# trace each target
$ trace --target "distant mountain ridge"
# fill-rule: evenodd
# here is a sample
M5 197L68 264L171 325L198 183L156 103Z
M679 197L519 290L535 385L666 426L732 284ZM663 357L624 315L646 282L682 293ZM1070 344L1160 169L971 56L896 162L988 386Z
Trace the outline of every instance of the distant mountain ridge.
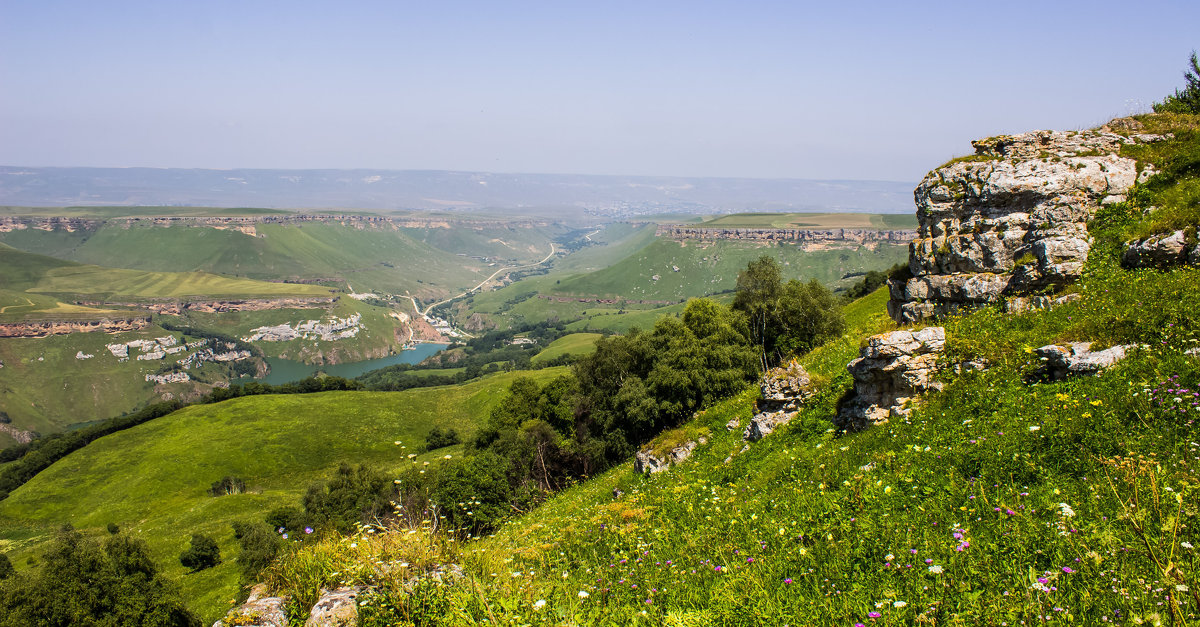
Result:
M394 170L321 170L38 167L0 166L0 204L24 206L107 205L173 205L230 207L299 208L353 208L383 210L477 210L485 208L575 207L597 215L618 217L661 212L712 213L739 211L800 211L888 213L911 213L914 183L879 181L664 177L540 174L502 174L475 172Z

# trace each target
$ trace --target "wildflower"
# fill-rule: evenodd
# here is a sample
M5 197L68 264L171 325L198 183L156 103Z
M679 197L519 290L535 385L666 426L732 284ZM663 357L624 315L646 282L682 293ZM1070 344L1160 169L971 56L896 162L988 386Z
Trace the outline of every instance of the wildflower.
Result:
M1061 568L1063 572L1069 574L1075 572L1074 570L1069 567L1065 566Z
M928 571L932 574L941 574L944 570L942 566L936 564L929 567Z
M1191 549L1193 548L1193 546L1190 542L1184 541L1180 543L1180 546L1184 548Z
M539 610L543 607L545 606L546 602L544 599L540 599L533 604L533 609L535 610Z
M893 606L897 608L902 608L906 606L908 604L904 601L894 601Z
M784 581L785 584L789 584L789 585L793 583L793 579L791 578L786 578Z
M868 613L868 617L871 618L877 618L881 617L881 613L876 611L872 611Z
M1031 432L1040 430L1040 426L1035 425L1029 427L1028 430L1031 431Z
M581 590L578 593L577 597L581 599L585 599L590 596L588 592Z
M313 528L306 526L304 529L305 534L311 534L314 532Z
M1189 587L1187 585L1183 584L1178 584L1174 587L1176 591L1185 592L1189 591Z
M885 558L887 561L891 561L895 559L895 556L892 554L890 553L886 555Z
M1061 513L1064 517L1071 517L1075 516L1075 512L1068 504L1064 503L1060 503L1059 505Z

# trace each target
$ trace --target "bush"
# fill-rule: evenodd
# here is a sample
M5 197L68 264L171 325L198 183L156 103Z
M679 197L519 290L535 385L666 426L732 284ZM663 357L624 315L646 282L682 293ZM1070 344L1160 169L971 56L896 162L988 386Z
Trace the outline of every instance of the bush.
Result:
M118 525L111 522L107 524L107 530L110 534L115 535L119 533L120 529Z
M0 580L3 580L13 576L15 574L15 570L7 554L0 554Z
M243 575L243 581L254 581L262 570L274 561L279 552L282 538L275 531L278 527L273 528L263 523L248 523L239 521L232 524L235 537L239 543L240 550L237 560Z
M36 570L10 577L0 588L0 627L25 627L31 625L133 625L143 627L198 627L202 624L183 604L176 589L158 574L145 542L124 536L112 536L102 545L86 538L68 526L59 533L44 555L44 564Z
M219 548L214 539L201 534L194 534L191 539L191 546L180 555L180 561L182 565L188 568L194 573L214 566L220 562Z
M426 437L425 442L425 451L431 451L448 446L450 446L461 443L461 439L457 431L453 428L449 428L444 431L435 425Z
M236 494L242 494L245 490L245 481L239 478L231 476L227 476L211 484L209 492L213 497Z

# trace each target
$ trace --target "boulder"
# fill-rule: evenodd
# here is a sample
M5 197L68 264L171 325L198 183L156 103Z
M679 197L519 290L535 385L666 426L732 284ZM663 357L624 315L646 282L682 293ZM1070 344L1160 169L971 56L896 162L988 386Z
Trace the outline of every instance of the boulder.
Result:
M1123 267L1130 268L1165 268L1189 263L1194 264L1200 263L1200 243L1197 243L1195 229L1180 230L1167 234L1157 235L1127 243L1121 261Z
M1048 345L1036 349L1036 354L1045 362L1040 374L1051 380L1059 380L1078 375L1093 375L1123 360L1134 345L1115 346L1101 351L1091 351L1092 342L1084 342L1065 345Z
M869 426L888 422L891 418L906 415L909 411L907 405L926 390L940 390L942 385L934 380L939 356L945 349L945 332L943 327L929 327L916 331L897 331L869 337L860 351L860 357L850 362L847 367L854 379L854 388L840 406L834 422L842 430L859 430Z
M690 457L692 453L699 444L703 444L708 441L702 437L697 440L689 440L671 449L664 455L656 454L652 446L635 453L635 472L646 474L651 474L667 470L672 465L678 463Z
M972 157L953 161L927 175L914 192L919 226L917 238L910 244L909 269L913 278L890 281L889 315L899 322L907 323L1066 285L1077 279L1089 254L1088 218L1104 202L1122 198L1134 183L1155 173L1150 169L1137 170L1136 161L1117 154L1123 145L1161 141L1161 136L1139 135L1126 136L1103 130L1074 132L1036 131L1019 135L994 137L973 142L976 152Z
M309 618L304 622L305 627L358 627L357 598L362 590L357 587L342 587L332 590L322 590L318 600L311 610Z
M788 365L772 369L765 373L760 383L760 400L756 403L757 411L743 432L744 440L756 441L769 434L779 427L787 423L796 415L803 404L813 393L810 376L794 359Z
M245 627L288 627L288 621L284 611L284 606L286 598L267 595L267 589L265 584L258 584L252 588L249 596L243 604L232 610L222 619L215 622L212 627L231 627L235 625Z

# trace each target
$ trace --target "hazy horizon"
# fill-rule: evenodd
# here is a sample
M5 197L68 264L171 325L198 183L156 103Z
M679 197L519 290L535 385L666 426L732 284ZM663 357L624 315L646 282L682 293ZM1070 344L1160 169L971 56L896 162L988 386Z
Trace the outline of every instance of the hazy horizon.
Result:
M146 2L89 3L76 1L5 4L0 15L0 163L32 167L126 167L230 169L353 169L541 174L914 182L949 157L970 153L970 140L993 134L1092 127L1116 116L1139 112L1182 85L1187 54L1199 47L1200 5L1182 2L1149 2L1135 8L1116 2L856 4L757 2L731 3L437 3L350 2L332 6L313 2L169 4Z

